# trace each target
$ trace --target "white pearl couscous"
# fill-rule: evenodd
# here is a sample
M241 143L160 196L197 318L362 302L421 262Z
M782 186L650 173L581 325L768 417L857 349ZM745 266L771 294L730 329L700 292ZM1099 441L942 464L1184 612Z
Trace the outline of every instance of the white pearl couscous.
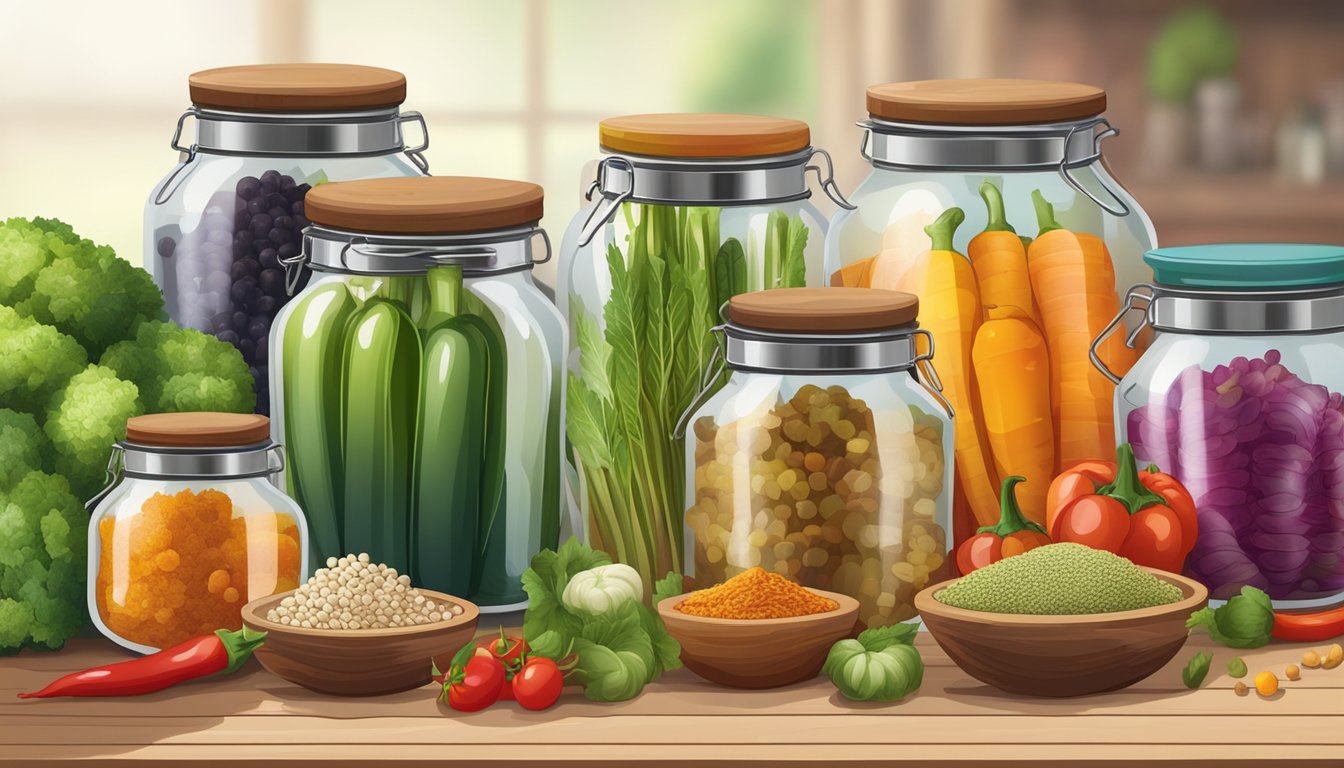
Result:
M312 577L268 612L267 619L283 625L320 629L373 629L414 626L452 620L463 613L463 608L456 604L431 600L410 586L410 578L383 564L372 564L367 553L327 559L326 568L318 569Z

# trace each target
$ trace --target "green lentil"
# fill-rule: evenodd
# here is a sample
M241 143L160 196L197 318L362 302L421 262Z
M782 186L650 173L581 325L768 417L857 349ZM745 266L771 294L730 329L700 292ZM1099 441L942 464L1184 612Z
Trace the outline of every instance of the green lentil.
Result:
M1147 608L1174 603L1183 598L1180 589L1151 575L1121 556L1075 543L1058 543L1037 548L976 570L934 595L939 602L963 609L1009 614L1064 615L1107 613Z

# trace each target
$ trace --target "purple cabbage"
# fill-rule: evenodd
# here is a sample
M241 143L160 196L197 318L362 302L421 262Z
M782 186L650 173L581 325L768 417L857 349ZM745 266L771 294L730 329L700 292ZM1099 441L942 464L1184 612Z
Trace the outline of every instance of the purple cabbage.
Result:
M1187 573L1206 584L1215 598L1228 599L1247 584L1261 589L1277 600L1303 600L1334 596L1344 589L1344 396L1305 381L1282 365L1279 350L1270 350L1259 360L1240 357L1206 372L1196 365L1183 369L1169 389L1127 416L1127 435L1141 463L1153 463L1177 477L1193 495L1198 509L1199 536L1186 564Z

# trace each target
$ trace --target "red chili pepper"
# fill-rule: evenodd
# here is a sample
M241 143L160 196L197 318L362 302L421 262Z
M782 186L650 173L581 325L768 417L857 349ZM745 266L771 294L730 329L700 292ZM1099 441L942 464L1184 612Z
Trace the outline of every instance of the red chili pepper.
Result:
M1344 606L1314 613L1299 614L1275 612L1272 636L1278 639L1290 642L1317 642L1332 639L1344 634Z
M228 674L238 669L264 641L266 634L244 628L236 631L219 630L212 634L197 637L170 648L140 658L93 668L59 678L37 693L18 693L19 698L135 696L159 691L184 681L216 674Z

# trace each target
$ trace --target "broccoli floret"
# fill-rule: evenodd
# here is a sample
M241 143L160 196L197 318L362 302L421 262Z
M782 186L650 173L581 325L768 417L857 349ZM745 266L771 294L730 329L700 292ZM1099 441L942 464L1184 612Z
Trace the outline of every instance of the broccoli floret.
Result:
M86 499L95 495L104 483L106 463L114 442L124 439L127 419L143 412L136 384L119 378L112 369L90 364L85 370L75 375L66 387L53 397L44 428L52 447L54 469L69 480L71 488L78 498Z
M134 339L114 345L102 357L99 364L115 371L121 378L134 382L140 390L140 398L147 412L213 411L251 413L255 405L255 395L249 370L240 352L232 345L195 330L179 328L169 322L149 321L140 326Z
M48 240L60 241L61 236L25 219L12 218L0 223L0 304L12 306L28 297L37 274L51 262L52 255ZM53 220L38 220L53 227L60 223Z
M0 306L0 377L0 403L28 412L41 413L54 392L63 386L75 374L84 368L88 361L85 351L76 340L51 327L21 316L11 307Z
M55 234L47 241L52 249L52 261L36 275L30 295L15 306L20 313L57 328L75 339L96 359L110 345L133 336L136 328L143 321L161 316L163 311L162 295L146 272L117 257L111 248L83 240L73 243L61 241Z
M47 439L33 415L0 408L0 492L10 488L28 472L43 469L43 457L46 453Z
M10 650L29 643L57 650L87 622L85 594L88 516L64 478L35 471L27 474L6 494L0 494L0 651Z

